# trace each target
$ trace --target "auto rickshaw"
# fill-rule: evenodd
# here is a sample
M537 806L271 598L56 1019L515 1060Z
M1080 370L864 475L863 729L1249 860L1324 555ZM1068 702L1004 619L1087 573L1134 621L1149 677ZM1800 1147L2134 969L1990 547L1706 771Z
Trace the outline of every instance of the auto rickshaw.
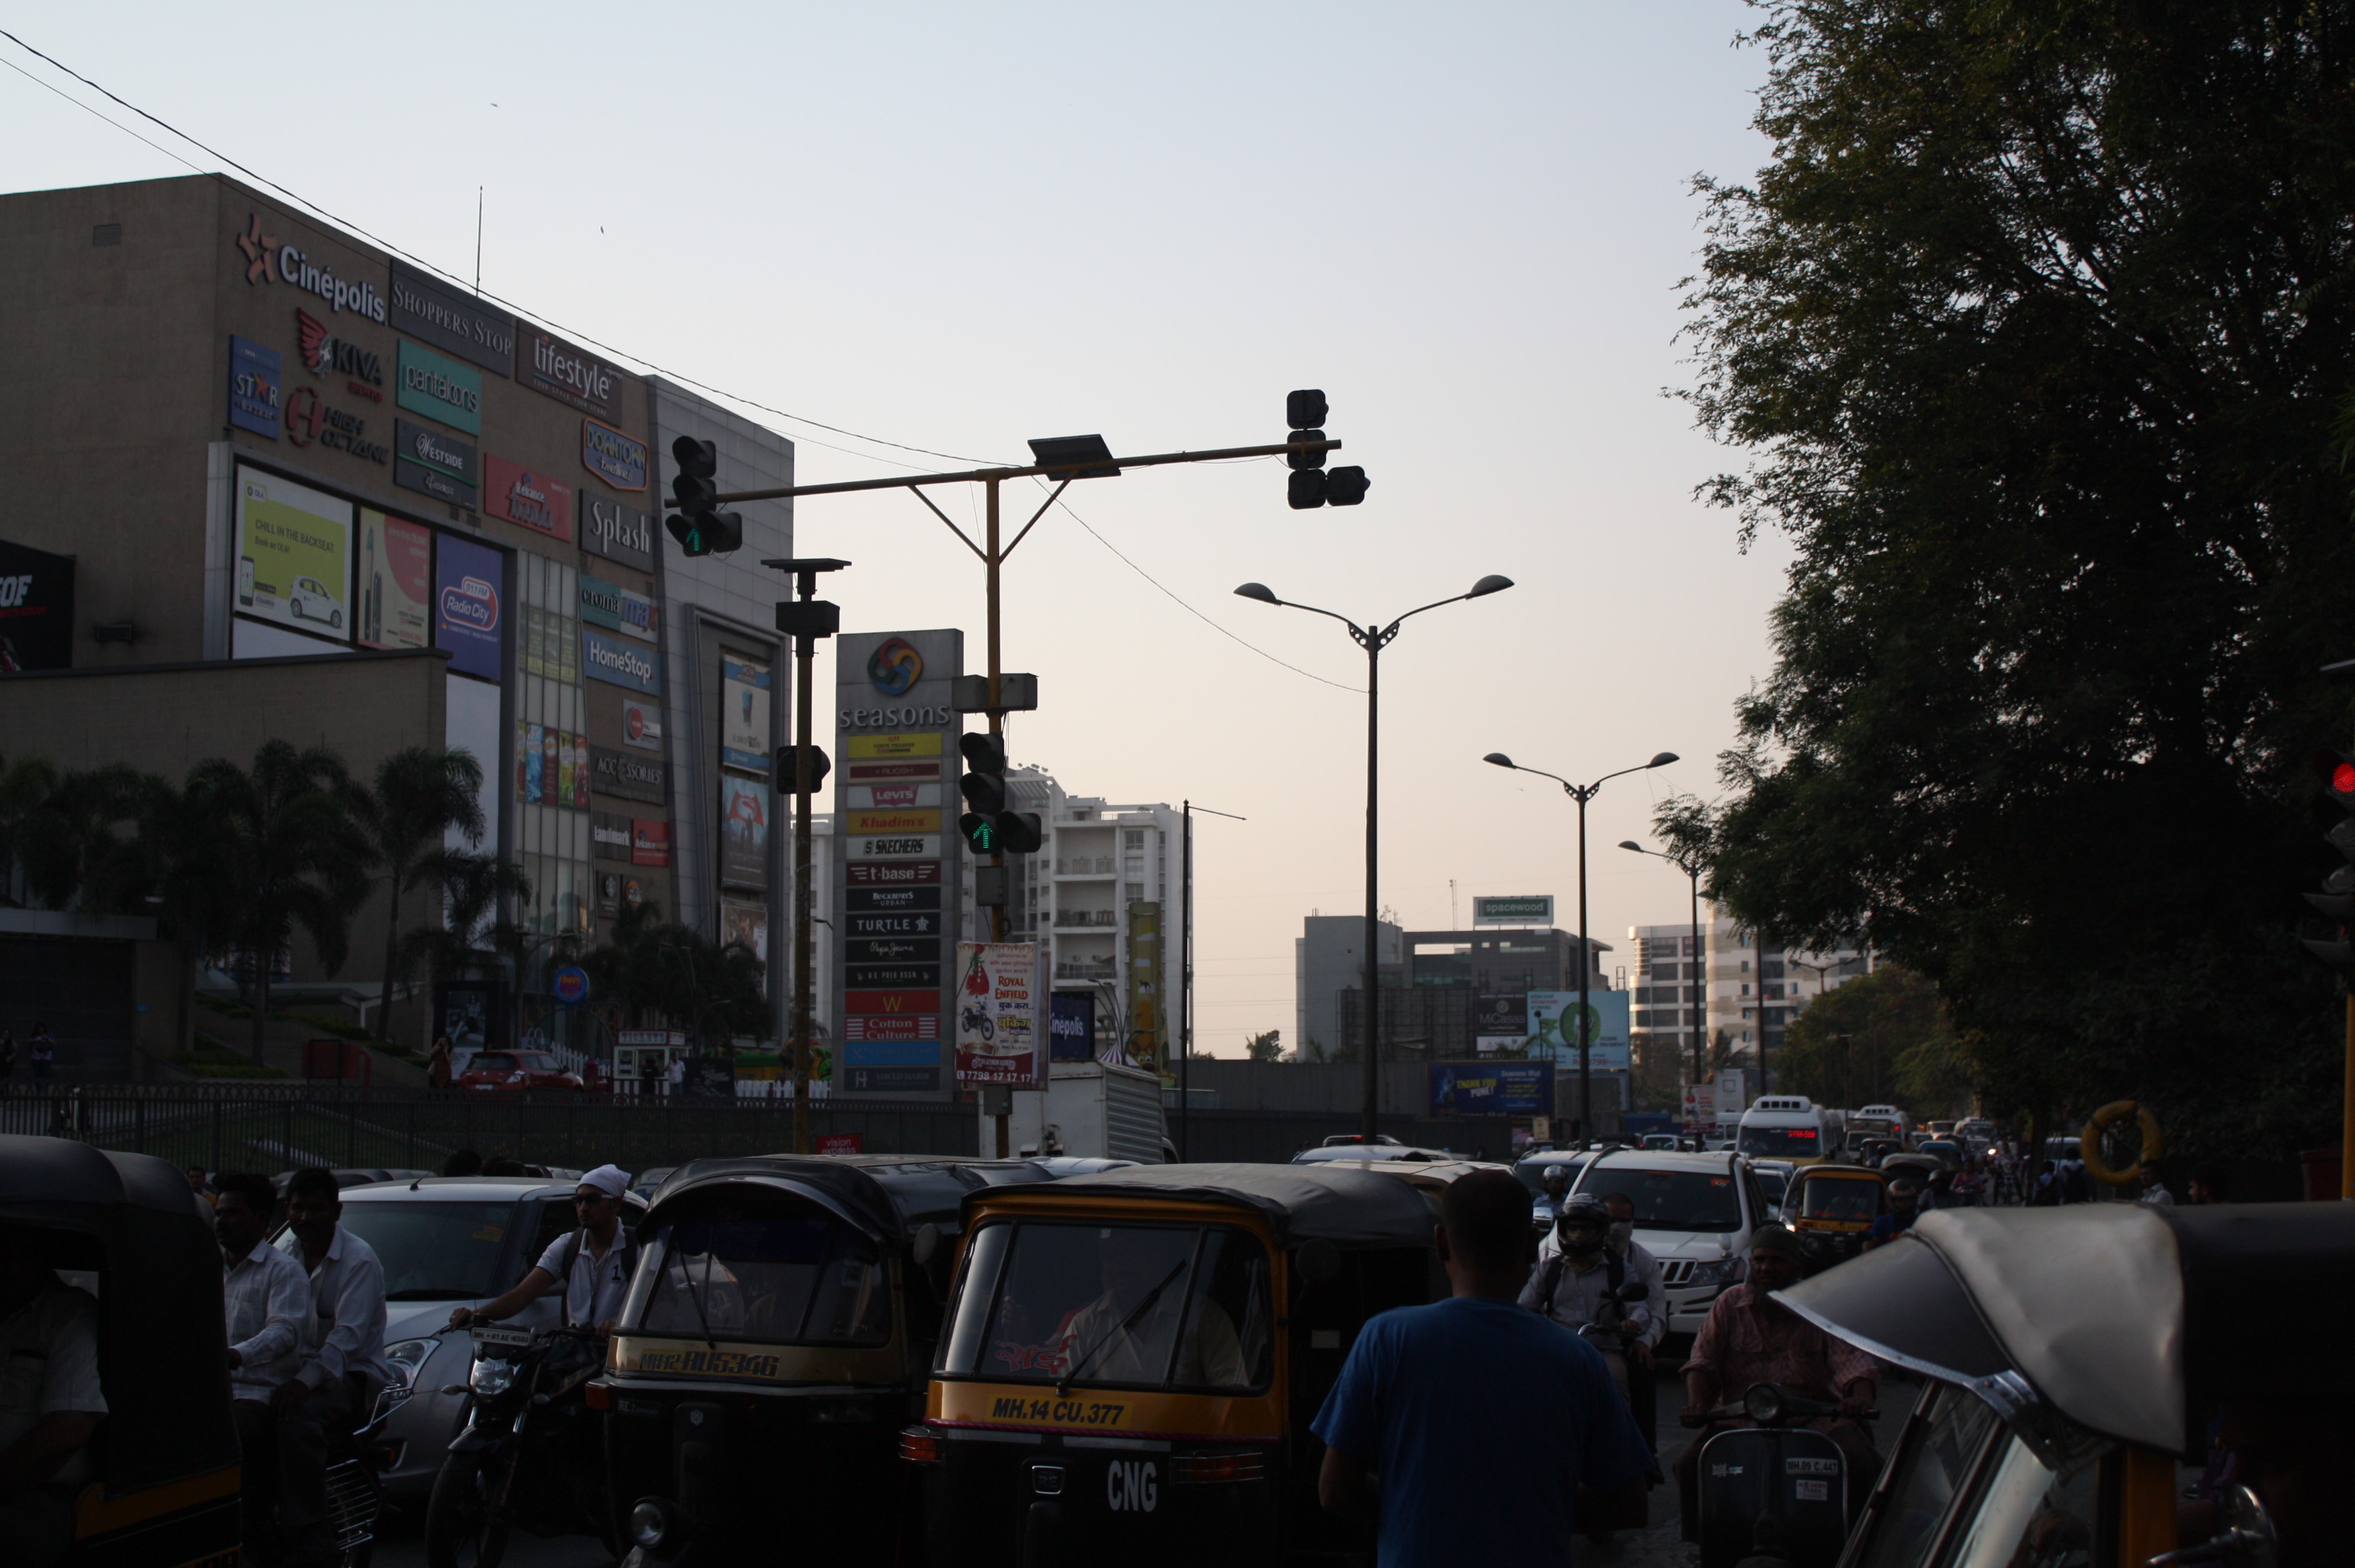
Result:
M922 1477L932 1568L988 1568L1103 1562L1133 1565L1370 1561L1369 1532L1319 1509L1315 1488L1323 1448L1309 1429L1364 1321L1385 1309L1438 1299L1447 1289L1432 1244L1437 1192L1416 1179L1331 1166L1201 1164L1142 1167L1044 1186L979 1192L968 1198L957 1282L923 1422L902 1434L901 1455Z
M1812 1273L1860 1254L1873 1221L1886 1210L1886 1179L1880 1172L1856 1166L1821 1164L1798 1170L1784 1209Z
M2289 1568L2346 1562L2355 1440L2345 1414L2355 1393L2355 1352L2345 1331L2346 1303L2355 1296L2355 1204L2309 1202L2166 1208L2118 1204L1930 1212L1896 1243L1779 1294L1779 1300L1828 1331L1932 1381L1894 1445L1841 1561L1862 1568L2187 1563ZM2209 1498L2179 1509L2179 1464L2207 1462Z
M978 1189L1052 1179L1038 1163L900 1156L777 1157L696 1159L665 1179L638 1229L641 1259L610 1348L605 1372L587 1386L589 1405L603 1412L609 1490L630 1564L748 1562L788 1531L794 1550L823 1563L888 1558L911 1484L896 1457L900 1428L921 1413L943 1311L961 1200Z
M40 1231L59 1276L97 1299L100 1377L108 1412L79 1459L84 1477L73 1499L75 1538L65 1562L76 1568L163 1568L189 1563L234 1564L240 1550L240 1452L231 1408L221 1298L221 1256L207 1210L180 1169L160 1157L96 1149L76 1140L0 1135L0 1226Z

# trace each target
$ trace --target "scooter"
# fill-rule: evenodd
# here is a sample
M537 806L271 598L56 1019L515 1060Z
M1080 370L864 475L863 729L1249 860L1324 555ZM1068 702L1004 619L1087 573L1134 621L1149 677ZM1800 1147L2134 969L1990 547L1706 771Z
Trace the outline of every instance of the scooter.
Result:
M381 1434L391 1413L409 1399L411 1391L405 1385L389 1385L379 1392L359 1427L330 1435L325 1474L326 1525L338 1568L368 1568L372 1557L376 1525L383 1506L380 1473L386 1459ZM244 1560L257 1568L273 1568L286 1560L285 1545L273 1520L263 1521L261 1539L248 1542Z
M1846 1544L1849 1520L1845 1457L1831 1437L1796 1423L1841 1413L1838 1403L1805 1399L1771 1383L1753 1384L1741 1402L1710 1410L1709 1421L1747 1420L1752 1425L1715 1434L1705 1441L1699 1459L1699 1530L1701 1568L1832 1568Z
M587 1409L579 1390L601 1367L600 1339L592 1329L563 1328L530 1331L481 1322L471 1326L475 1358L468 1383L442 1391L469 1395L467 1421L451 1445L430 1495L423 1526L428 1568L496 1568L517 1525L534 1535L595 1534L619 1555L604 1508L596 1415Z
M1646 1299L1649 1288L1640 1280L1629 1279L1606 1296L1622 1308L1610 1322L1593 1321L1582 1325L1574 1332L1608 1359L1618 1358L1627 1379L1627 1397L1631 1412L1649 1443L1651 1403L1648 1386L1638 1391L1638 1379L1648 1376L1626 1360L1626 1341L1618 1331L1618 1323L1625 1317L1625 1307ZM1606 1545L1616 1529L1643 1529L1643 1518L1616 1519L1605 1515L1598 1499L1582 1488L1574 1503L1574 1527L1597 1546ZM1657 1460L1647 1478L1646 1490L1661 1482Z

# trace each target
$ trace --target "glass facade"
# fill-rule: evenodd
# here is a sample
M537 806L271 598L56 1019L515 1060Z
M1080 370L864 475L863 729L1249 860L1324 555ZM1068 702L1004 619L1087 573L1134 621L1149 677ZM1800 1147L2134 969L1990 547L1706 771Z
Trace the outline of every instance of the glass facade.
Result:
M523 552L517 557L523 616L521 699L517 724L516 797L520 804L519 859L533 891L525 914L527 930L539 937L589 936L591 891L591 783L583 693L581 682L577 569L554 560Z

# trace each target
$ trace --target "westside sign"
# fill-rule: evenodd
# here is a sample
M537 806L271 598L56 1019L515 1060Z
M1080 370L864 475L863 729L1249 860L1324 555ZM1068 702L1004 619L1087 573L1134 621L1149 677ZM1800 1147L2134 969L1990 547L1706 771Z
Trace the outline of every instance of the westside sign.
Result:
M473 508L480 507L480 458L477 448L429 428L399 419L395 420L394 481L399 485L432 496L454 505Z

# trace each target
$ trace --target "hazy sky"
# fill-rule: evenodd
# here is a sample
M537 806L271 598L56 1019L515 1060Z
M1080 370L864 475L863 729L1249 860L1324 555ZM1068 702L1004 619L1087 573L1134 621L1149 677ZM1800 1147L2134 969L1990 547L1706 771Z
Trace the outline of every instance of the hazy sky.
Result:
M1303 914L1361 907L1365 707L1361 655L1335 623L1231 597L1244 580L1364 619L1394 614L1498 571L1517 589L1412 621L1383 659L1384 903L1411 927L1444 927L1455 893L1554 892L1574 923L1574 809L1552 784L1482 765L1487 752L1586 778L1675 750L1684 763L1612 783L1591 809L1592 928L1628 960L1627 925L1686 918L1684 879L1612 846L1646 834L1654 800L1683 789L1711 795L1736 697L1770 667L1764 625L1787 560L1776 540L1742 556L1731 518L1693 500L1694 485L1741 458L1705 441L1665 389L1690 380L1678 290L1702 240L1691 176L1748 176L1766 152L1748 125L1764 61L1732 40L1755 14L1727 0L1528 5L672 5L6 6L6 30L320 208L456 273L472 272L483 187L482 283L553 324L764 405L884 440L983 460L1027 461L1026 437L1099 431L1123 453L1279 441L1286 389L1325 388L1335 435L1374 481L1364 507L1293 513L1274 462L1149 470L1072 487L1074 517L1051 513L1007 567L1007 667L1039 674L1042 710L1016 720L1012 750L1082 794L1202 804L1250 817L1197 827L1198 1048L1231 1056L1252 1029L1294 1027L1292 948ZM979 651L979 566L911 496L804 500L797 549L857 563L828 584L850 627L964 625ZM34 188L173 176L186 166L73 106L90 103L206 170L223 166L1 41L0 121L10 187ZM956 465L761 415L798 442L805 483ZM979 492L938 492L954 516L978 508Z

